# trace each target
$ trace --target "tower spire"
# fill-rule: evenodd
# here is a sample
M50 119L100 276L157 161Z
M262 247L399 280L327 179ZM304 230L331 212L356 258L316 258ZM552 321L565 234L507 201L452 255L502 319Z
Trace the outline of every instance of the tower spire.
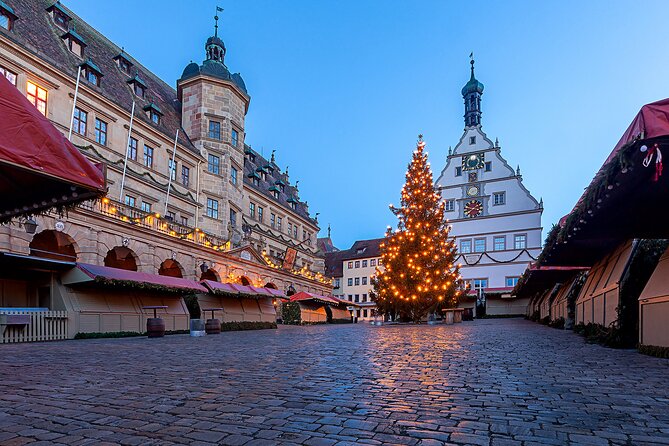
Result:
M219 19L218 12L222 12L223 10L224 9L216 5L216 12L214 17L215 21L215 33L214 37L218 37L218 21Z
M474 69L475 59L472 51L470 55L471 74L470 79L462 89L462 93L465 104L465 115L464 115L466 127L475 127L481 125L481 97L484 88L483 84L476 79Z

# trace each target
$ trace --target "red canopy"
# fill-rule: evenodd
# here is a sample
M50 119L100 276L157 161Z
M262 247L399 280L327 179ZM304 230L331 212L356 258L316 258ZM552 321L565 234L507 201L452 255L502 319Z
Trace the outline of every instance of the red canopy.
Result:
M318 301L328 304L333 304L338 305L346 301L340 301L340 300L330 296L323 296L311 293L305 292L303 291L290 296L290 302L311 300Z
M96 282L111 286L126 287L171 292L176 292L180 290L185 292L208 293L208 289L198 282L181 278L151 274L83 263L77 263L77 267L66 274L63 278L63 284L69 285Z
M217 293L236 295L234 294L262 297L279 297L283 299L284 295L281 291L273 289L261 287L247 286L235 283L225 283L209 280L205 280L201 282L213 292Z
M72 143L70 143L54 125L31 104L24 95L3 76L0 76L0 196L0 223L5 222L17 216L33 214L45 211L53 207L82 201L105 194L105 180L102 167L97 167L87 160Z

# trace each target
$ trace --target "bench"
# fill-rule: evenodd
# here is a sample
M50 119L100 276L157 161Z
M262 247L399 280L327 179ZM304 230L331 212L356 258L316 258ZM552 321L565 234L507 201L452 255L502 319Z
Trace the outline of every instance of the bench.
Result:
M31 315L13 314L0 314L0 324L3 328L3 334L7 329L8 327L12 327L23 328L31 323Z

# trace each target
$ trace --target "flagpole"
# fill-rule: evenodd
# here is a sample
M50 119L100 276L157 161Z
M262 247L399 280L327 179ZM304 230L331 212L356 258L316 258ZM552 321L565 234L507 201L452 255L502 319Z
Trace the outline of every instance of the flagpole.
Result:
M129 128L125 154L123 171L121 183L119 202L124 203L123 197L123 193L126 175L127 166L128 160L130 143L131 135L134 119L135 102L133 99Z
M74 117L78 95L78 93L80 82L81 69L81 65L79 65L74 95L73 102L70 125L68 135L68 140L72 141L71 140L72 132Z
M173 150L171 166L168 164L168 185L166 197L164 213L163 215L167 215L168 204L170 195L170 191L172 182L172 167L174 167L174 173L176 178L175 154L176 155L177 146L179 131L177 128L174 144L174 148Z

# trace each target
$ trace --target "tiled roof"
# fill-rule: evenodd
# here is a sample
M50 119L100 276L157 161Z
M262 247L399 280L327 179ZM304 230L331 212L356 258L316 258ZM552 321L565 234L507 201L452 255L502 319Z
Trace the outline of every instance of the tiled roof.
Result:
M310 217L306 204L296 199L298 192L296 188L290 185L285 173L281 173L280 169L274 162L270 162L254 150L249 146L245 144L244 179L244 184L258 191L266 196L273 201L277 201L289 210L310 221L312 224L317 225L317 221ZM262 171L264 166L270 166L272 169L272 174L266 171L266 180L263 180L261 176L256 173ZM279 188L274 185L278 182L285 185L282 193ZM259 178L259 187L253 184L252 177ZM279 191L279 199L274 198L273 191ZM255 157L254 162L250 159L249 155ZM294 210L291 204L293 202L296 204Z
M343 260L348 260L362 258L381 257L380 245L386 238L377 238L379 239L364 240L356 241L351 248L352 249L347 250L348 255L343 258Z
M349 253L350 255L350 250L343 251L325 252L325 276L333 278L336 277L343 277L343 260Z
M0 37L11 40L76 80L78 66L90 58L104 76L99 87L82 81L86 87L99 93L130 113L133 98L136 102L135 118L155 128L172 140L179 128L179 140L182 145L195 153L200 154L181 128L181 106L175 90L128 55L124 54L133 64L130 75L120 70L113 58L121 52L121 48L110 41L72 12L61 6L71 18L70 26L76 26L76 32L86 43L83 60L69 51L62 39L63 30L54 23L46 9L54 4L54 0L4 0L10 3L19 19L15 23L11 32L0 27ZM148 87L144 98L136 97L126 81L135 76L139 76ZM159 125L152 123L142 108L152 102L156 103L164 113Z
M322 253L327 253L332 252L339 251L339 249L335 247L331 238L329 237L323 237L317 239L317 246L318 250Z

